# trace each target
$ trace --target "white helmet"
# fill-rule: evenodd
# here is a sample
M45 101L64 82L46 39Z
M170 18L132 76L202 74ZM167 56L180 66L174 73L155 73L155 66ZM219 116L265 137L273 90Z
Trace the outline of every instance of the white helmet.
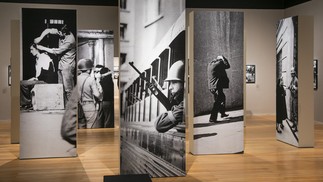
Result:
M167 78L166 77L165 81L182 81L183 83L184 79L184 62L182 60L178 60L180 61L177 61L170 67Z

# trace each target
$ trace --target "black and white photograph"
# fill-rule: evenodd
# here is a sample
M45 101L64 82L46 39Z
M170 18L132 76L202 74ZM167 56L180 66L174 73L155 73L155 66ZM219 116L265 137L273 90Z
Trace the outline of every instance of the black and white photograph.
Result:
M182 176L186 175L185 146L184 96L185 70L185 0L137 0L135 1L124 1L120 5L120 98L121 102L120 135L121 139L120 158L120 174L148 174L152 177L159 177Z
M314 77L313 86L314 90L317 90L318 88L318 61L316 58L313 62L313 69Z
M244 64L244 49L243 44L244 14L240 12L218 11L194 11L194 18L194 79L194 145L193 154L219 154L240 153L244 153L244 110L243 106Z
M20 158L36 158L65 157L76 156L76 142L77 104L76 99L78 96L75 86L76 82L76 10L46 9L42 9L22 8L21 14L22 56L20 90Z
M255 83L256 77L256 76L255 69L256 71L255 65L246 65L246 83Z
M113 42L114 38L113 31L107 30L78 30L78 63L77 82L79 93L78 129L105 128L114 128L114 84L115 80L114 71L114 44Z
M9 64L8 68L7 72L8 70L8 86L11 86L12 74L11 64L10 66Z
M277 139L286 143L296 146L298 146L298 79L298 59L297 55L298 47L298 17L292 17L280 20L277 27L276 42L277 51L276 56L277 60L276 67L277 65L276 82L276 135Z

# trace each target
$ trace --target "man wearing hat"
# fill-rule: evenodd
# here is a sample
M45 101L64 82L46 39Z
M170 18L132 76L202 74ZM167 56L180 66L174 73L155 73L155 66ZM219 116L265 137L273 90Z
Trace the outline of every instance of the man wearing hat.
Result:
M183 114L184 108L183 104L184 86L184 62L180 60L174 63L169 70L167 78L166 77L165 82L169 82L169 90L171 95L170 98L170 103L173 105L170 110L158 116L155 121L155 127L157 131L163 133L175 127L180 124L184 125L183 122ZM182 132L182 130L185 131L185 127L178 127L177 130Z
M226 117L229 115L225 113L225 103L226 97L222 90L225 88L229 88L229 80L227 76L226 69L230 69L230 65L228 61L224 56L220 55L209 63L207 68L208 80L208 86L210 91L213 95L214 99L214 102L210 117L209 122L218 122L217 120L217 116L219 112L221 113L221 117Z
M95 103L95 99L101 101L103 97L103 92L100 83L90 76L93 67L93 63L91 59L82 59L78 61L78 70L80 73L77 78L77 83L79 98L79 102L83 110L85 119L86 121L86 128L98 128L99 123L97 121L97 111Z
M101 102L99 102L98 119L100 125L98 126L101 128L113 128L114 126L114 84L112 76L112 72L109 68L105 67L102 65L96 65L94 69L94 75L96 79L97 82L99 82L102 88L103 92L103 98Z

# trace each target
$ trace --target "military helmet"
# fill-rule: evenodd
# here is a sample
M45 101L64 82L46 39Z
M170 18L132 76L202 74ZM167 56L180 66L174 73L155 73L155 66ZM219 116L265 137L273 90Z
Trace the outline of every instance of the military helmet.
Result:
M165 81L182 81L183 83L184 79L184 62L182 60L178 60L180 61L177 61L170 67L167 78L166 77Z
M78 66L78 70L85 71L93 68L94 64L93 66L93 63L91 59L81 59L80 61L79 59L77 66Z

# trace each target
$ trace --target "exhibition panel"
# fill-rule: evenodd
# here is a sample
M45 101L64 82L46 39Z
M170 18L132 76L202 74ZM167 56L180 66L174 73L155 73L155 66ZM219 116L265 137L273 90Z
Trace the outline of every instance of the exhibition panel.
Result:
M190 14L190 58L190 84L193 84L192 88L192 92L194 112L193 128L191 140L191 152L194 154L215 154L238 153L243 153L244 149L244 85L244 14L240 12L218 11L204 11L195 11Z
M90 74L86 74L85 77L89 76L93 77L97 84L95 85L98 87L102 87L98 90L102 90L102 94L95 96L92 94L90 89L85 87L89 81L88 79L85 80L79 79L77 84L81 86L81 89L79 94L80 98L80 103L79 108L80 112L78 119L78 128L114 128L114 55L113 57L114 50L114 46L113 42L114 38L113 32L108 30L78 30L78 60L89 59L93 65L93 70ZM88 109L89 105L93 105L93 111ZM79 70L80 75L81 74L82 70ZM93 121L90 121L90 118L93 118Z
M127 5L120 4L120 96L121 102L120 135L121 139L120 164L120 174L148 174L152 177L183 176L186 174L185 149L184 93L185 71L185 0L150 1L138 0L136 1L127 1Z
M276 86L276 135L277 139L286 143L299 147L314 147L314 137L313 88L313 17L307 17L295 16L280 20L278 24L276 38L276 56L277 60L276 65L276 77L277 81Z
M77 91L75 87L76 72L75 68L76 62L76 42L75 38L76 32L76 10L47 9L39 9L23 8L21 14L22 30L21 28L22 42L22 59L20 89L20 159L33 158L62 157L76 156L76 136L77 110L70 110L77 107Z

